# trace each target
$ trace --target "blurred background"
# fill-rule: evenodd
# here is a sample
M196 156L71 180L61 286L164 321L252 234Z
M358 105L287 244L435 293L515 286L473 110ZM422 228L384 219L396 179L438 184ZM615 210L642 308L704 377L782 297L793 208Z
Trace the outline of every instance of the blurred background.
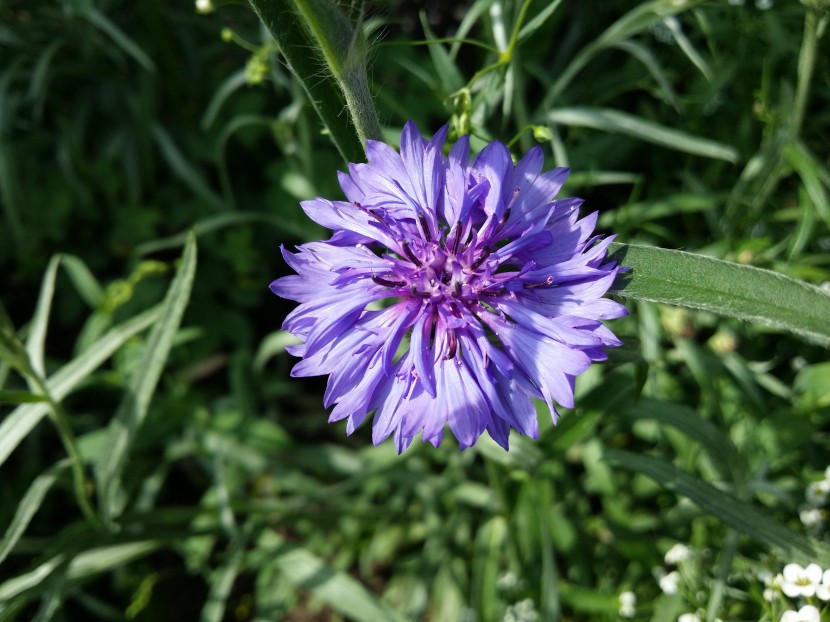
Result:
M690 502L666 481L604 457L610 449L644 455L755 506L779 524L823 539L827 496L809 501L804 493L829 464L830 369L825 349L769 330L682 309L631 302L631 315L610 326L627 344L578 380L576 407L554 428L543 405L540 441L513 437L507 454L486 439L462 454L448 438L440 449L417 443L401 457L390 443L373 448L368 425L347 438L344 424L328 425L322 403L325 378L293 379L281 321L293 306L268 292L269 281L288 273L278 248L328 236L299 209L300 199L340 196L336 173L346 166L256 15L246 4L150 0L0 0L0 296L8 317L7 352L48 328L42 364L20 365L11 353L0 362L0 532L0 618L24 620L614 620L627 615L618 595L634 592L636 619L673 620L686 611L729 620L774 619L758 571L777 571L787 562ZM377 1L364 6L372 94L391 143L410 118L429 136L444 124L475 137L474 148L499 138L517 155L538 143L546 150L546 168L567 164L574 171L562 195L586 198L583 214L600 210L600 230L628 241L682 249L772 269L817 284L830 282L830 50L824 3L771 0L544 1L484 0L457 3ZM117 529L102 529L79 508L78 487L91 493L95 465L107 460L107 428L147 362L148 331L122 329L165 297L193 227L199 253L186 311L146 395L149 405L123 459ZM675 542L691 548L674 591L660 582L676 568L663 557ZM49 408L22 393L39 393L37 375L56 393ZM74 473L64 460L75 443Z

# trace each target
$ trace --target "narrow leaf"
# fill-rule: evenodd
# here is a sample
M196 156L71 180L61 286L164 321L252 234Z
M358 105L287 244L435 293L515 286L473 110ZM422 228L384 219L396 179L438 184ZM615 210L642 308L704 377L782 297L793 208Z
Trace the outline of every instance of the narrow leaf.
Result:
M61 263L75 287L78 293L90 308L97 309L103 300L104 296L103 288L87 266L81 259L73 255L67 255L65 254L61 256Z
M44 349L49 317L54 291L57 268L60 262L60 255L52 256L45 272L35 313L29 328L29 334L26 344L26 349L32 369L41 377L45 377Z
M309 590L315 596L328 604L339 613L358 622L403 622L404 618L391 609L387 605L367 591L360 583L350 576L325 564L321 559L305 549L289 545L273 532L266 532L260 540L258 550L269 550L271 560L281 571L285 579L297 587Z
M544 24L558 8L562 1L563 0L555 0L551 2L544 8L525 25L521 29L518 34L518 41L522 41L526 38L531 35Z
M767 546L780 554L782 559L803 564L817 562L824 567L830 566L830 547L822 543L795 532L765 515L761 510L726 493L690 475L673 464L651 456L618 450L606 450L604 456L611 465L644 474L658 482L667 489L687 497L705 511L714 515L725 523L748 536L760 544Z
M7 528L0 546L0 565L17 543L41 505L45 496L63 472L68 470L69 460L62 460L40 475L34 480L17 506L15 514Z
M212 190L196 167L187 160L168 133L161 125L155 124L152 129L153 136L156 141L163 156L177 177L182 181L198 196L203 199L213 208L217 210L225 210L227 206L222 198Z
M98 28L108 36L121 49L135 60L150 73L155 73L155 65L149 56L131 39L105 15L93 7L90 6L83 11L83 16L92 24Z
M111 520L121 511L116 501L120 488L120 478L132 440L143 422L158 381L165 364L189 299L195 273L196 261L196 235L191 232L185 247L181 264L163 302L160 316L148 338L142 360L136 373L131 380L125 397L109 428L109 449L97 471L103 514Z
M62 367L47 380L47 386L53 399L58 402L71 392L91 373L105 361L128 340L154 323L159 318L160 308L157 307L141 313L107 332L80 355ZM23 405L17 408L0 423L0 466L4 463L11 453L49 411L49 405L45 403Z
M741 484L746 476L747 468L745 461L729 437L715 425L701 417L695 410L684 405L645 398L641 398L636 405L625 410L623 415L632 419L650 419L664 425L672 426L696 442L702 449L708 453L713 462L719 469L723 477L737 484Z
M810 341L830 346L830 296L819 288L775 272L681 251L634 245L613 244L610 251L620 264L629 267L630 271L623 274L615 285L614 292L623 297L699 309L760 324L778 330L792 332Z
M584 127L631 136L640 140L671 149L697 155L734 162L738 161L738 153L734 148L715 141L699 137L649 121L644 120L636 116L610 109L592 108L574 108L559 108L549 112L548 118L551 122L569 126Z
M14 390L0 390L0 403L15 404L35 403L49 401L46 396L26 391Z

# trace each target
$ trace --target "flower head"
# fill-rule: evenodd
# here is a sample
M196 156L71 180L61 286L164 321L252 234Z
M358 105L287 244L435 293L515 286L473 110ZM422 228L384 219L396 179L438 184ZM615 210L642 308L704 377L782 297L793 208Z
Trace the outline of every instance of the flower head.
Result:
M618 595L618 613L620 617L629 618L636 616L636 605L637 599L635 594L630 591L624 591Z
M818 609L811 605L806 605L798 611L790 610L783 612L779 622L820 622L820 613Z
M544 399L556 421L556 404L573 407L574 378L606 355L604 349L621 343L600 321L625 315L624 307L603 297L620 269L605 258L612 237L593 236L597 214L578 219L579 198L554 199L569 172L561 167L542 173L543 154L537 146L514 165L505 145L493 141L471 161L468 137L460 138L446 157L442 151L446 127L426 142L411 121L403 129L400 153L383 143L368 141L366 164L351 164L339 181L348 201L312 200L301 203L310 218L334 232L330 240L305 244L294 254L283 250L284 259L298 273L272 282L273 293L301 303L285 320L284 327L305 341L290 352L304 358L291 370L294 376L330 375L323 404L333 406L329 421L346 420L349 435L374 411L373 439L376 444L393 434L399 451L403 451L417 434L437 447L447 424L463 450L472 445L485 431L507 450L510 428L537 439L538 427L533 398Z
M691 549L682 543L675 543L666 553L664 556L664 560L667 565L676 565L688 559L691 555Z
M781 587L784 594L791 598L795 598L800 596L807 597L812 597L816 592L818 586L822 580L822 569L818 564L812 563L803 568L798 563L790 563L785 566L782 573L783 579Z
M676 594L679 588L679 584L681 577L677 571L671 571L659 579L659 586L662 592L669 595Z

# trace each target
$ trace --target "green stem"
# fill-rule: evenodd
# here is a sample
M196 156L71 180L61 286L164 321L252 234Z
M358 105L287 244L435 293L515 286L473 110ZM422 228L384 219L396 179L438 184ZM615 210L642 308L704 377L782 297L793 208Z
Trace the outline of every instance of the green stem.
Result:
M313 0L293 0L295 6L316 40L328 66L342 91L360 142L365 148L367 139L382 141L383 137L368 85L368 79L366 71L366 42L360 19L355 25L346 23L347 18L333 6L324 8ZM351 30L351 40L346 40L344 35ZM338 28L331 28L336 23Z
M810 88L810 84L815 65L816 52L820 35L820 29L823 30L823 23L827 18L820 18L816 11L810 8L805 15L804 34L799 56L797 85L794 100L792 121L790 131L791 140L795 140L799 135L805 112Z
M102 524L97 514L90 503L87 492L91 488L91 484L86 477L81 456L78 450L74 434L69 423L68 418L61 405L54 400L44 380L37 374L32 373L30 377L34 382L39 392L46 397L50 407L51 418L58 432L59 436L71 462L75 497L84 516L96 529L100 529Z

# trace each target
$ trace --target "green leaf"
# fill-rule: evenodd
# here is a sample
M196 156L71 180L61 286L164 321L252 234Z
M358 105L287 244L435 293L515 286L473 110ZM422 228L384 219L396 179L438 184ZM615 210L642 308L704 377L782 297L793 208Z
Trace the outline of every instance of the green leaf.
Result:
M681 251L634 245L611 244L611 255L622 265L630 268L629 272L622 274L613 288L613 292L623 297L697 309L756 323L778 330L791 332L811 341L830 346L830 296L819 288L775 272Z
M227 606L227 602L236 579L242 568L244 546L242 541L238 541L231 544L231 550L226 559L212 574L210 581L210 592L201 613L200 622L221 622L224 618Z
M209 130L218 115L221 108L227 99L237 90L247 84L247 76L244 68L229 75L216 91L210 101L204 113L200 122L200 126L203 131Z
M147 340L142 360L135 375L131 378L126 395L109 427L109 450L105 455L102 463L98 465L97 476L100 488L99 492L103 515L110 521L119 514L123 506L120 497L120 477L133 439L144 420L153 394L165 364L190 296L196 268L196 234L191 232L184 250L181 264L163 302L160 316Z
M543 25L552 15L558 8L562 1L563 0L553 0L526 24L521 29L518 33L518 41L522 41L526 38L531 35Z
M103 288L84 262L76 256L65 254L61 256L61 263L75 287L78 293L88 306L96 310L102 303L104 296Z
M15 404L38 403L48 401L48 397L40 394L32 393L28 391L12 390L0 390L0 403Z
M160 316L160 306L144 312L112 329L94 343L80 355L62 367L49 378L46 384L53 399L58 402L71 392L91 373L105 361L128 340L154 323ZM0 466L4 463L11 453L49 411L49 405L45 403L23 405L17 408L0 423Z
M630 114L611 109L574 107L554 109L549 112L548 118L551 122L569 126L584 127L631 136L640 140L671 149L697 155L734 162L738 161L738 153L734 148L712 140L702 138L646 120Z
M114 43L135 60L150 73L155 73L155 65L148 55L104 14L90 6L85 8L82 14L88 21L107 35Z
M57 269L60 262L60 256L55 254L50 261L45 272L40 291L40 295L34 316L29 327L29 334L26 344L26 349L32 369L41 377L45 377L44 348L52 299L53 298Z
M566 89L575 76L601 51L646 31L654 24L668 17L692 9L703 0L686 0L682 2L675 0L652 0L638 5L607 28L602 34L576 54L564 70L560 72L555 82L546 94L542 102L541 111L548 110Z
M117 567L144 556L158 548L160 543L152 541L140 541L101 547L83 552L67 563L64 555L59 555L48 560L27 573L16 576L0 584L0 616L7 611L11 600L21 597L31 599L47 589L47 579L57 570L66 564L66 580L82 580L106 572L111 572Z
M636 405L625 410L623 414L630 419L651 419L663 425L672 426L696 442L711 458L724 478L738 485L744 482L747 475L748 468L744 459L727 435L723 433L719 427L701 417L695 410L684 405L646 398L642 398Z
M382 140L382 135L371 95L368 88L367 65L367 43L360 23L355 23L334 4L325 0L249 0L252 6L275 40L291 71L300 82L342 156L347 162L359 162L365 159L363 149L367 139ZM342 113L345 106L349 112L349 121Z
M441 43L430 43L428 47L435 69L440 79L444 93L448 96L462 88L464 85L464 79L454 60ZM419 15L423 30L428 40L434 40L438 38L429 26L429 22L424 11L420 11Z
M335 569L327 565L319 558L304 548L295 547L283 541L276 533L268 531L263 534L257 547L258 552L268 552L269 562L279 568L284 578L296 587L305 589L343 615L358 622L404 622L404 618L366 590L359 582L344 572Z
M62 460L40 475L34 480L17 506L15 514L7 528L0 546L0 565L4 561L8 554L12 551L42 503L47 493L55 483L64 471L68 470L70 464L69 460Z
M301 239L307 238L309 232L289 222L283 217L272 214L249 212L233 212L214 215L200 220L194 224L193 229L197 237L232 226L263 223L273 226L276 230L284 232ZM181 247L186 243L189 233L181 233L172 236L146 242L136 247L136 254L140 256L157 252Z
M820 542L795 532L765 515L761 510L730 495L692 476L669 462L655 457L618 450L605 450L604 457L611 465L644 474L663 485L667 489L687 497L705 511L717 517L728 525L778 553L782 559L803 564L816 562L826 568L830 563L830 547Z
M180 180L186 184L196 195L203 199L213 208L217 210L224 210L228 207L222 198L215 192L210 187L196 167L187 160L168 133L161 125L155 124L152 128L152 134L160 149L162 154L172 170Z

